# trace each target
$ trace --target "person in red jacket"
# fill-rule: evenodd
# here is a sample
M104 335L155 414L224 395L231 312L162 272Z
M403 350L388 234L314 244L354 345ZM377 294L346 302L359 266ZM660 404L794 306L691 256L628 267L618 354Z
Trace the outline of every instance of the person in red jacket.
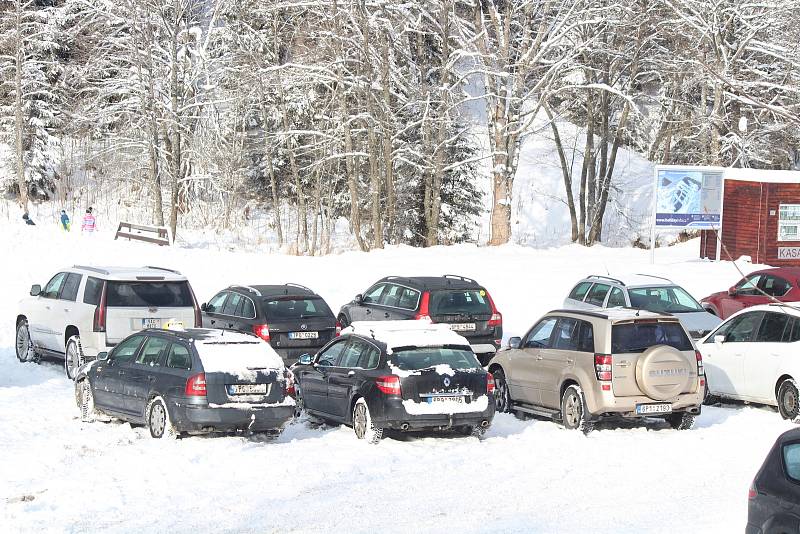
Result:
M94 216L92 212L92 207L89 207L86 212L83 218L81 228L82 232L87 233L93 233L96 229L96 221Z

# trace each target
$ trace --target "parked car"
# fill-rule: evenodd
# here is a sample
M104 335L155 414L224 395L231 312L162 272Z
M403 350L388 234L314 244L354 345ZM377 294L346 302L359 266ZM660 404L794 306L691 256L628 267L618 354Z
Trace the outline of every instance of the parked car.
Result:
M152 437L160 438L167 433L201 433L239 431L278 433L294 415L293 379L269 344L253 336L219 330L203 329L170 330L148 329L125 338L108 353L100 353L97 359L82 366L78 372L75 384L76 399L83 420L90 420L99 413L147 426Z
M792 429L780 435L766 457L748 492L748 516L745 534L784 534L800 532L800 430Z
M445 275L440 277L407 277L389 276L378 281L363 293L356 295L353 301L343 306L338 314L338 321L344 327L356 321L372 321L420 319L449 324L450 328L468 339L472 349L484 366L501 346L502 338L502 317L488 291L473 279L452 275Z
M702 306L710 312L722 319L726 319L736 312L752 306L774 302L800 302L800 267L781 267L756 271L743 278L736 284L726 291L714 293L701 300Z
M598 310L603 308L628 307L660 313L670 313L678 317L693 339L701 338L722 322L719 318L707 312L688 292L668 279L650 275L637 274L624 277L616 277L592 275L580 281L572 290L564 302L564 307L570 309Z
M800 363L797 359L800 348L800 312L798 308L788 305L771 304L754 306L734 314L697 345L705 362L707 378L706 386L708 396L734 399L776 406L784 419L800 422L800 396L795 379L800 379Z
M444 325L415 321L386 321L382 322L356 322L342 331L341 337L331 342L314 356L304 355L292 369L296 379L298 405L312 416L337 423L352 425L357 438L376 443L383 437L384 428L406 432L434 429L454 429L466 434L482 435L493 419L495 409L492 394L494 378L481 367L467 340Z
M200 310L187 278L177 271L158 267L99 267L76 266L59 271L43 288L37 284L31 287L30 296L19 303L16 318L16 353L19 360L25 362L37 360L41 355L64 359L67 377L73 378L81 364L95 358L98 353L106 352L130 334L145 328L159 328L169 321L179 321L188 326L200 326Z
M590 432L596 422L608 416L620 416L625 418L662 417L674 428L687 429L692 426L694 417L700 413L704 387L702 360L681 323L672 315L620 308L594 312L579 310L553 310L534 324L524 337L511 337L508 350L501 350L491 361L488 368L495 378L495 394L497 410L503 412L520 412L547 417L560 422L567 428Z
M295 363L301 354L316 351L336 336L340 330L333 313L323 298L305 286L290 283L282 285L231 286L221 291L201 306L204 327L230 329L253 334L268 342L283 359L287 366Z

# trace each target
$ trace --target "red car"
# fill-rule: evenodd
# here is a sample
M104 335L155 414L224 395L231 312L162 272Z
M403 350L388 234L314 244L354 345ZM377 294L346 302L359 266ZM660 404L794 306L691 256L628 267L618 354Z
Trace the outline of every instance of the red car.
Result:
M706 310L724 320L741 309L760 304L767 304L773 301L770 297L782 302L800 302L800 268L794 267L783 267L762 270L754 272L742 279L726 292L718 292L702 299L701 304Z

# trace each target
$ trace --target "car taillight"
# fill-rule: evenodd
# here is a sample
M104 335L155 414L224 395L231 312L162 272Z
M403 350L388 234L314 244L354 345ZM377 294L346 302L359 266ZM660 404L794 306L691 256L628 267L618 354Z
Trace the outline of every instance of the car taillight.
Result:
M252 330L254 334L265 341L270 342L270 333L268 324L261 324L259 325L253 325Z
M338 321L336 322L335 331L335 336L340 336L342 328L342 326L340 322Z
M206 396L207 393L205 375L203 372L198 374L194 375L187 380L185 388L185 396Z
M502 315L497 309L490 294L487 292L485 292L492 310L492 314L488 322L487 321L487 326L492 327L502 326Z
M286 396L290 396L294 397L296 392L295 384L294 380L294 376L292 372L286 369L284 374L285 378L285 384L284 393Z
M401 396L401 386L399 377L394 375L388 375L386 376L382 376L376 379L376 384L379 390L385 394L390 395L394 395Z
M93 332L106 332L106 317L107 313L106 298L106 282L103 285L99 302L95 309L93 321Z
M432 322L429 312L430 292L426 291L422 293L422 294L418 313L414 316L414 320L427 320Z
M487 394L492 394L495 389L495 383L493 375L491 373L487 373L487 383L486 390Z
M698 375L698 376L702 376L704 375L704 371L702 355L700 351L695 351L696 356Z
M595 354L594 358L595 360L595 370L597 379L601 381L608 381L612 380L612 356L608 354Z
M757 490L755 486L754 482L752 482L748 492L748 500L753 500L756 498L757 494Z

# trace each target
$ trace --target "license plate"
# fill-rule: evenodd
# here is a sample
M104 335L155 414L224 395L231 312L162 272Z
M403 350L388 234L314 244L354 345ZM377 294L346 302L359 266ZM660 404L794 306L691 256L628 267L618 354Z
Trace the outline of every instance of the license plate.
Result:
M228 388L229 394L238 395L245 395L262 394L262 395L267 393L267 384L238 384L234 385L229 385Z
M476 323L455 323L450 325L450 329L454 331L476 331Z
M447 404L460 404L464 402L464 396L432 396L427 398L427 402L430 404L438 404L442 403Z
M142 320L142 329L147 329L152 328L157 329L161 328L161 319L153 318L146 318Z
M290 340L303 339L318 339L319 333L315 331L309 332L302 331L300 332L289 332L288 336Z
M663 414L672 412L672 408L670 404L637 404L636 407L636 413L644 415L647 414Z

